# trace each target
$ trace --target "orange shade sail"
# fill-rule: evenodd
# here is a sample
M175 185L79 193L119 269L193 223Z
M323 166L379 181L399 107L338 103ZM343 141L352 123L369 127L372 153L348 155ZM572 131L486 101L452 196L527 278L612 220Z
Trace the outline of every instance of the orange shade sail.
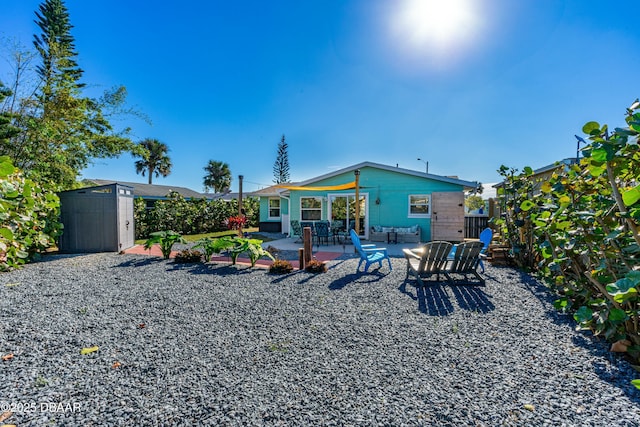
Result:
M274 186L277 188L281 188L290 190L303 191L332 191L354 189L356 186L355 180L348 183L339 185L331 186L319 186L315 187L311 186L298 186L278 185Z

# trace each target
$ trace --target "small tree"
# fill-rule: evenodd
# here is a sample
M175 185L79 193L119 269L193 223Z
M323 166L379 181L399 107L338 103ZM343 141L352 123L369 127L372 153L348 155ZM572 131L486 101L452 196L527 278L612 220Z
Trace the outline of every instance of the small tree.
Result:
M146 172L148 175L148 183L152 185L152 178L155 174L156 178L160 176L166 177L170 174L172 165L170 158L167 154L169 150L167 145L155 139L150 139L148 138L138 143L142 153L138 156L142 159L135 162L136 172L144 177Z
M285 139L285 135L283 134L280 141L278 145L278 149L277 158L273 166L274 178L273 183L280 184L290 182L289 166L288 155L288 145Z
M19 134L12 136L9 144L0 145L0 155L10 156L13 164L24 172L24 176L56 190L73 188L78 174L96 158L116 157L123 152L132 150L134 145L127 136L129 130L116 131L109 121L109 116L116 114L124 102L126 92L123 87L108 91L99 99L85 97L82 92L85 84L80 82L84 71L78 66L70 18L64 0L44 0L36 13L36 22L42 33L33 36L36 53L18 52L13 56L15 76L12 83L13 96L0 105L1 111L12 114L12 125L20 129ZM32 60L37 61L33 84L23 87L25 74L30 70Z
M485 206L485 203L481 196L475 195L470 195L472 196L467 196L465 199L465 205L469 211L471 211L479 209Z

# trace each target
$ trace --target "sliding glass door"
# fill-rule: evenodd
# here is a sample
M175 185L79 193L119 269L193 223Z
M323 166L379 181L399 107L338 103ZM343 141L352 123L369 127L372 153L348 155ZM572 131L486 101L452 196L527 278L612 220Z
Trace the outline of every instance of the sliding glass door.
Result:
M350 228L355 228L356 206L355 194L343 194L335 195L329 195L329 214L332 222L337 221L341 222L344 229L348 232ZM359 194L360 202L360 228L359 226L360 236L368 236L367 229L368 220L366 207L367 205L367 194Z

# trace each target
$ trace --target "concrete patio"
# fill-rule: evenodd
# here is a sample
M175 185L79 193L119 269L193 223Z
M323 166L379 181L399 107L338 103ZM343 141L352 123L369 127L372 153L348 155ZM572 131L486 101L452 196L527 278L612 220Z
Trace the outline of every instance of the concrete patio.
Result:
M343 254L347 253L351 254L354 253L354 246L348 238L344 244L333 244L330 240L330 244L326 244L318 245L314 243L312 249L314 254L326 252ZM291 238L284 237L263 243L262 247L266 248L270 246L280 250L295 251L303 247L303 243L295 237ZM362 240L362 244L376 244L377 247L383 248L387 248L388 254L395 257L403 257L402 249L407 248L417 248L421 243L399 243L371 242L366 240Z

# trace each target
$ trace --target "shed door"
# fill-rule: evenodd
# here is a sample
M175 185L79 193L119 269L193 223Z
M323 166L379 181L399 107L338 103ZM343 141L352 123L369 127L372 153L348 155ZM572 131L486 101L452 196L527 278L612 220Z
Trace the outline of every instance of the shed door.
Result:
M456 242L462 241L464 237L464 193L460 191L458 192L436 192L432 193L432 213L431 222L432 240L440 240Z
M119 250L127 249L135 245L134 236L134 229L133 198L120 196L119 198L118 215L118 226L119 240L118 242Z

